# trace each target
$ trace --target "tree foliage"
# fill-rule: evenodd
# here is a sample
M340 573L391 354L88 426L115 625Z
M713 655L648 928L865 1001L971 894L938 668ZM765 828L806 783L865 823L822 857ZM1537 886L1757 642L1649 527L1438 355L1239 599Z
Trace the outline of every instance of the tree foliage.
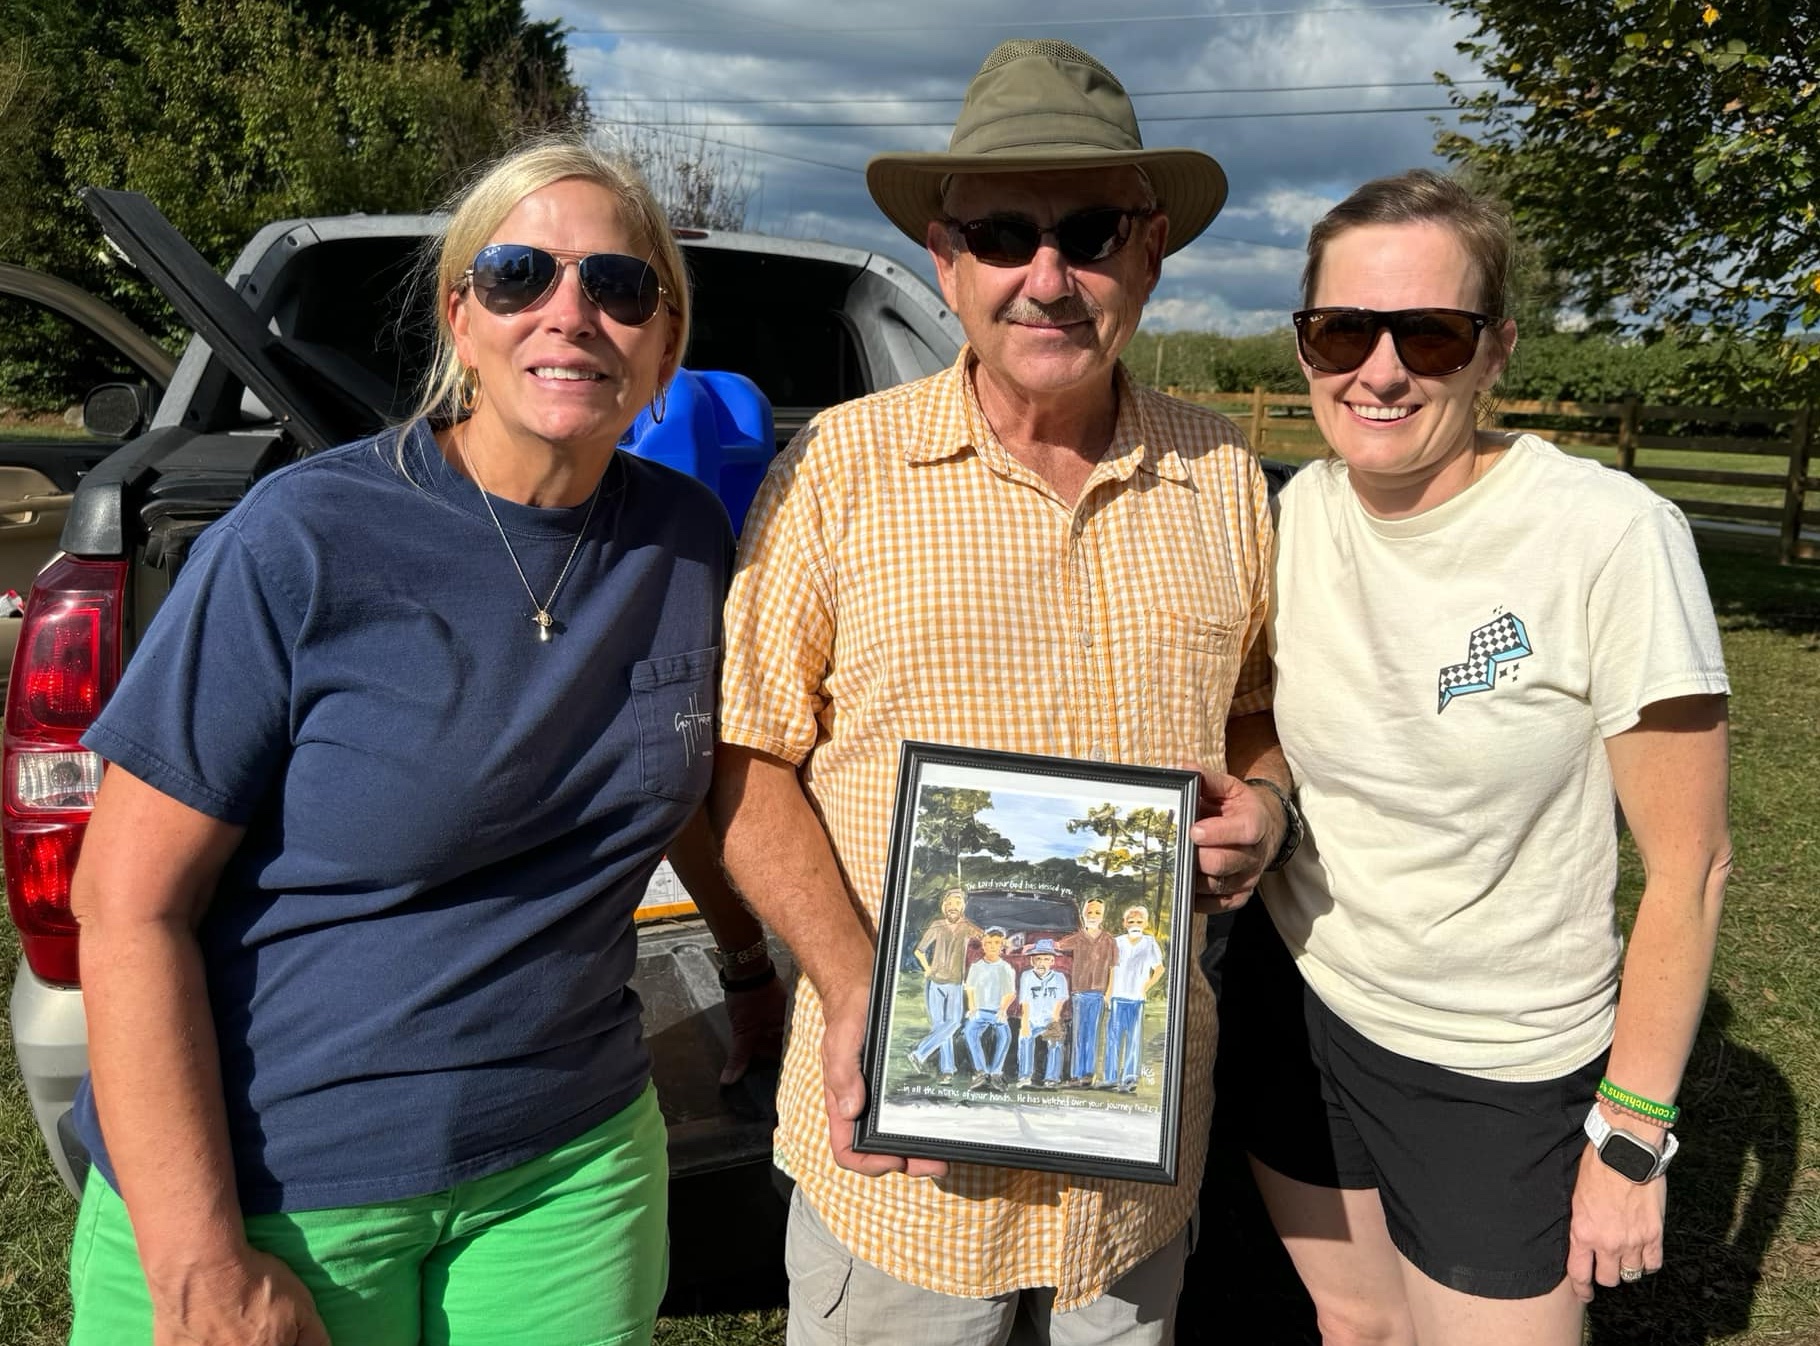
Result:
M1608 332L1549 331L1548 315L1540 312L1519 319L1519 339L1515 354L1496 390L1500 399L1611 402L1634 398L1653 404L1723 405L1747 390L1767 398L1770 405L1788 405L1788 344L1725 333L1702 333L1694 340L1665 336L1618 336ZM1248 393L1258 385L1270 392L1306 393L1306 380L1295 362L1293 336L1288 330L1266 336L1236 339L1209 333L1137 334L1123 357L1133 377L1148 384L1161 372L1160 386L1190 392ZM1229 359L1230 350L1248 342L1260 358L1242 363Z
M182 330L150 287L110 257L76 192L90 184L144 191L213 265L224 268L256 228L279 218L360 211L407 212L432 208L469 168L529 131L572 126L585 120L585 98L570 77L558 29L525 21L520 0L182 0L123 0L105 7L74 0L0 0L0 256L57 274L109 298L147 328L179 342ZM31 389L0 389L29 404Z
M930 787L922 793L915 830L916 843L932 851L942 862L941 872L958 884L963 882L961 860L970 855L990 855L1002 858L1011 856L1015 847L1010 840L979 819L978 814L993 808L990 791L950 787Z
M1496 188L1567 287L1567 297L1588 311L1633 326L1712 324L1716 330L1781 340L1791 328L1820 325L1820 11L1811 4L1761 0L1448 0L1480 26L1459 48L1508 90L1452 94L1468 130L1441 133L1439 149ZM1813 344L1790 341L1783 348L1786 372L1799 374L1812 364ZM1723 369L1727 352L1715 347L1711 363Z

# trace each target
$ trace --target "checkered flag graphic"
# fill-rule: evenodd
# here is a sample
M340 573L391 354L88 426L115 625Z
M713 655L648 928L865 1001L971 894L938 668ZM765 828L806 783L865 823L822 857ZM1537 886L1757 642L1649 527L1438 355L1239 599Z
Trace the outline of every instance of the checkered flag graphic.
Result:
M1500 665L1522 659L1532 653L1524 624L1513 614L1504 614L1476 629L1470 634L1468 656L1464 662L1442 668L1439 675L1439 702L1436 713L1442 712L1455 697L1493 690Z

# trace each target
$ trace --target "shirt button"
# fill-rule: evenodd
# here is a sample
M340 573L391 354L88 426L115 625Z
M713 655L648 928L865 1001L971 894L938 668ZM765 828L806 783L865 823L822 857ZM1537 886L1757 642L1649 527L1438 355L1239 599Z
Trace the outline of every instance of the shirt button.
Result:
M1093 636L1091 631L1083 629L1079 634L1079 641L1083 648L1090 648L1093 643Z
M1109 760L1107 751L1102 747L1097 747L1092 750L1091 756L1092 760L1103 762Z

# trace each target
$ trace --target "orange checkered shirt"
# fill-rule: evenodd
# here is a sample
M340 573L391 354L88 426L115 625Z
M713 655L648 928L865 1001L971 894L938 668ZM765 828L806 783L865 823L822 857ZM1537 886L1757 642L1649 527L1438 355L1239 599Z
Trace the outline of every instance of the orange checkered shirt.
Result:
M902 739L1153 765L1224 764L1226 718L1269 708L1270 672L1262 634L1273 536L1264 477L1236 427L1222 416L1135 386L1118 370L1119 415L1113 441L1071 507L992 435L972 391L970 350L948 371L825 411L774 462L750 513L727 609L720 731L724 740L795 764L855 896L877 921ZM1179 1182L1173 1186L956 1163L945 1180L855 1174L833 1164L822 1088L820 999L803 979L779 1088L776 1157L847 1250L902 1281L966 1298L1052 1285L1060 1312L1084 1305L1180 1231L1196 1205L1210 1121L1216 1024L1212 993L1197 968L1190 988Z

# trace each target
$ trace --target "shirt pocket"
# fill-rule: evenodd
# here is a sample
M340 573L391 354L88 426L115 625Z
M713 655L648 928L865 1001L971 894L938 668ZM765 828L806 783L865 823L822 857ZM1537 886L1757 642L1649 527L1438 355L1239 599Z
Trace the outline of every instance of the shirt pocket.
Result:
M1154 608L1143 614L1140 742L1149 764L1168 767L1191 763L1224 768L1225 728L1239 666L1244 623L1238 619L1225 621Z
M630 681L638 725L641 785L647 793L663 798L696 805L706 796L712 765L716 725L718 645L675 655L638 661L632 665Z

